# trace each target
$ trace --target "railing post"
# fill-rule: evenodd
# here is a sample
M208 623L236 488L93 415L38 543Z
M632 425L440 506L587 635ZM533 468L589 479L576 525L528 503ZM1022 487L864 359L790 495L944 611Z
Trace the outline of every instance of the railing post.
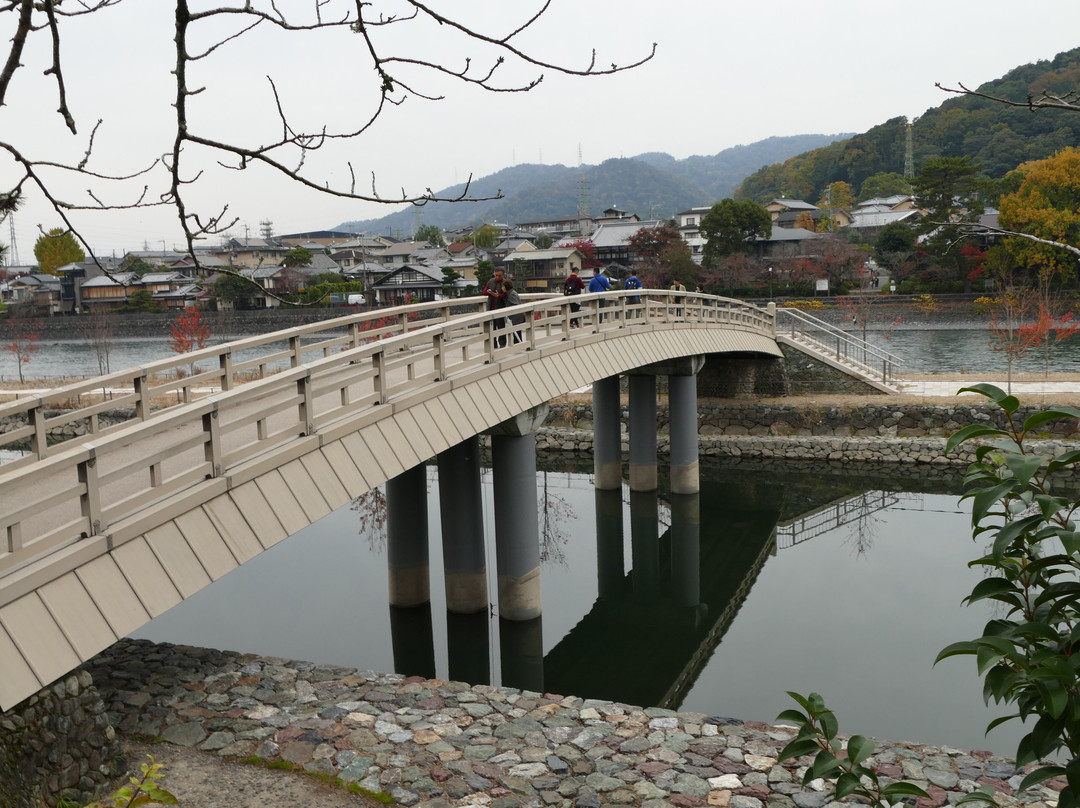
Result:
M222 473L222 454L221 435L219 423L218 403L215 401L211 412L204 414L202 418L202 427L205 435L204 452L204 458L209 463L211 470L209 477L219 477Z
M482 322L485 340L484 344L484 348L486 355L485 364L491 364L495 362L496 342L494 322L491 318Z
M302 363L302 358L301 343L299 335L294 335L289 337L289 343L291 356L290 359L290 366L294 368L300 366Z
M432 338L432 346L435 380L440 381L444 380L446 375L446 359L444 351L445 333L441 331L434 334Z
M81 513L87 529L83 531L83 536L87 537L103 533L106 526L103 524L99 482L96 471L96 456L94 447L87 447L89 452L88 458L78 464L77 470L79 483L83 488L80 498Z
M353 349L358 348L360 343L359 338L360 331L358 323L353 322L349 324L349 331L350 347Z
M148 378L144 375L133 379L134 390L136 397L136 419L146 421L150 414L150 403Z
M44 459L47 455L47 434L45 426L46 419L40 402L36 407L27 411L27 415L29 423L33 430L31 438L31 453L39 459Z
M777 309L775 302L770 302L766 308L767 315L770 321L771 328L770 328L772 337L775 341L778 332Z
M298 408L298 421L302 426L304 435L311 435L315 433L314 414L315 410L312 389L310 369L303 377L297 380L297 391L301 398Z
M383 350L379 350L378 352L373 354L371 359L374 370L373 382L376 399L376 403L381 404L387 400L387 386L384 374L385 366L385 355Z
M226 391L233 389L232 353L231 349L226 352L219 355L219 367L221 371L221 390Z
M408 316L408 312L403 311L399 314L400 334L405 334L409 331L408 324L409 321Z

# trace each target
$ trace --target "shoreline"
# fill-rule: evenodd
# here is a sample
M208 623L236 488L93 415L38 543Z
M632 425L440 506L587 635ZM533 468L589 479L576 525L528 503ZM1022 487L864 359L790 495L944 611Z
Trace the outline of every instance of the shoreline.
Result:
M206 753L208 760L239 764L252 758L390 796L399 805L441 808L455 805L491 808L599 808L604 805L632 805L647 808L822 808L830 802L823 781L800 785L809 756L778 763L778 752L794 734L794 728L695 713L633 706L571 696L366 671L232 652L124 639L87 664L119 734ZM1016 796L1013 792L1021 776L1010 758L983 752L882 740L869 762L884 780L904 779L916 782L932 795L919 808L938 808L983 785L996 790L1001 805L1051 808L1061 784L1049 782ZM239 804L222 792L220 801L180 802L188 808ZM170 772L167 789L186 780L182 772ZM322 783L300 781L300 787L324 790Z

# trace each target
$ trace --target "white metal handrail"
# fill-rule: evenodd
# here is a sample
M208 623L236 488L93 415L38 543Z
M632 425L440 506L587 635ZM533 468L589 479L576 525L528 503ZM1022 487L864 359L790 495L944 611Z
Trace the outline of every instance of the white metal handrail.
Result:
M796 309L776 308L777 335L784 333L795 341L815 344L825 353L835 357L837 361L855 366L869 376L878 377L886 385L895 375L896 366L903 363L899 357L818 318Z
M592 342L603 332L646 326L677 328L705 324L773 336L773 321L767 312L735 300L667 292L635 291L553 297L494 312L472 312L410 330L403 312L398 335L362 344L351 331L347 343L328 336L326 340L340 349L258 380L177 406L84 440L66 442L39 456L0 467L0 579L54 552L65 551L69 563L88 560L146 532L177 509L187 509L380 419L385 414L421 401L452 384L490 376L501 362L568 342ZM18 593L10 587L0 587L0 605ZM524 314L523 323L506 326L504 317ZM570 310L571 302L581 304L578 313ZM157 506L170 502L164 514Z

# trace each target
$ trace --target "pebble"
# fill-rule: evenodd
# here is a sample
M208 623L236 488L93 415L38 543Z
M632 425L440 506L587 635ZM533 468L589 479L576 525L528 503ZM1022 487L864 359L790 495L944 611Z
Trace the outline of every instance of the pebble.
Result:
M466 806L493 808L598 808L613 805L647 808L821 808L831 802L829 785L820 780L801 786L810 756L778 762L779 751L794 734L793 728L550 694L325 666L283 659L126 639L86 663L115 728L121 733L138 733L238 760L256 755L270 762L281 760L386 794L402 805L423 808ZM921 808L935 808L954 803L977 784L991 784L1013 806L1056 808L1058 795L1051 782L1015 795L1021 773L1008 758L942 747L881 741L867 762L884 778L916 778L932 797L918 800Z

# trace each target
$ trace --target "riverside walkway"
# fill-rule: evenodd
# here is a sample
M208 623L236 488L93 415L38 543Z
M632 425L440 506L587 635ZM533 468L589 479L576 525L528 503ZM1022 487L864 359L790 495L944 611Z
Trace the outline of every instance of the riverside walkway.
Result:
M776 313L732 300L650 290L648 296L620 292L580 296L581 312L572 313L565 298L535 297L519 307L495 313L437 303L357 315L219 346L0 406L0 419L16 419L5 439L27 439L31 453L0 466L0 708L7 709L231 570L354 498L559 395L640 367L691 357L729 353L778 357L781 338L822 354L879 385L890 381L888 359L880 368L852 363L845 336L815 343L809 321L793 321L779 333ZM89 433L56 445L50 441L51 430L78 421ZM124 405L135 413L128 423L106 425L102 415ZM520 315L519 342L501 324L507 315ZM101 388L123 388L126 393L105 402L93 397ZM208 386L221 392L199 397Z

